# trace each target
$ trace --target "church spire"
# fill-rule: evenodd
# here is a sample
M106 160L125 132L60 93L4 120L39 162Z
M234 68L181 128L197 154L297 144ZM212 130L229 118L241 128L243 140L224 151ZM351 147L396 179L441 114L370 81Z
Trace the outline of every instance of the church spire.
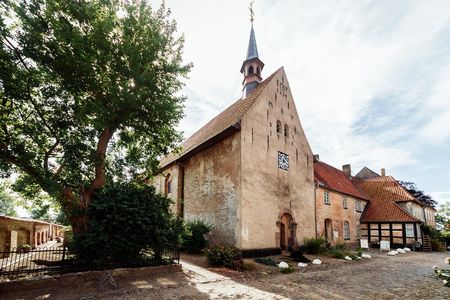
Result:
M251 28L248 48L246 58L242 65L240 72L244 75L243 84L242 82L243 90L243 98L244 98L253 91L254 88L262 81L261 72L264 66L264 64L259 58L256 41L255 34L253 26L254 19L253 4L253 0L250 4L250 14Z

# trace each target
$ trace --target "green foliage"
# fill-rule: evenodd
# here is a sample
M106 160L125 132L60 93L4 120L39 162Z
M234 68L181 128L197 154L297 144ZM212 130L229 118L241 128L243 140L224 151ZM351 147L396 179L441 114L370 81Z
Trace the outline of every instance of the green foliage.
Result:
M357 251L357 256L360 257L362 256L363 252L362 248L360 247L358 247L356 251Z
M328 252L333 258L342 259L346 256L347 256L347 251L342 249L336 248L332 248L328 250Z
M229 268L233 268L235 260L241 259L241 252L235 247L230 245L224 244L217 244L207 249L206 252L209 264L213 266L224 266Z
M261 264L269 266L277 266L277 262L270 258L255 258L254 261Z
M98 0L80 1L54 0L32 0L26 1L2 0L0 7L0 174L15 172L29 175L27 180L32 188L37 186L63 202L63 195L72 197L64 205L82 206L80 191L100 189L114 178L126 180L144 172L149 173L156 169L158 157L174 148L180 140L180 135L175 129L183 114L184 97L179 95L191 66L182 62L184 38L176 35L176 22L170 18L170 11L163 5L154 11L147 1Z
M287 274L295 272L295 269L293 267L289 265L289 267L287 268L280 268L280 272L284 274Z
M189 221L185 222L184 231L182 237L182 248L190 253L198 253L202 252L207 245L207 241L204 236L211 231L212 227L211 225L204 222L200 220Z
M74 237L73 232L71 226L68 226L64 228L62 232L63 234L64 241L64 245L69 245L67 246L75 247L74 241Z
M290 256L290 258L295 261L298 262L304 262L302 263L310 262L310 260L303 255L303 251L299 248L295 248L291 251Z
M138 262L143 259L157 263L161 262L163 251L177 246L180 240L180 236L183 229L181 219L176 218L170 211L170 199L156 193L154 188L145 185L141 186L128 183L123 183L107 187L93 197L93 202L88 211L89 222L87 231L82 234L75 236L75 250L80 258L94 264L108 264L122 262Z
M424 235L429 235L431 239L441 239L441 235L439 231L436 229L428 225L422 224L421 227L421 229Z
M17 214L15 210L16 203L16 199L8 190L7 184L3 182L0 182L0 215L13 216L17 216Z
M442 242L441 240L436 238L431 238L433 239L430 239L431 246L433 251L437 251L441 252L446 250L443 246Z
M305 238L304 241L305 252L308 254L319 254L322 250L325 244L325 240L322 238Z
M441 204L439 209L436 214L436 223L440 225L443 228L449 227L447 228L450 229L450 201L446 201L445 203Z

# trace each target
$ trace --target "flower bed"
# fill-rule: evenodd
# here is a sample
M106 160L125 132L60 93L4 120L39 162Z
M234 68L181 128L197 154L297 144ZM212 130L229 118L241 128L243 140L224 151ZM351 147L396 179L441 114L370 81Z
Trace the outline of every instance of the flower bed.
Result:
M442 281L445 286L450 287L450 268L445 269L441 269L436 266L433 266L434 270L438 278L442 279ZM450 265L450 257L448 257L445 259L445 263L448 265Z

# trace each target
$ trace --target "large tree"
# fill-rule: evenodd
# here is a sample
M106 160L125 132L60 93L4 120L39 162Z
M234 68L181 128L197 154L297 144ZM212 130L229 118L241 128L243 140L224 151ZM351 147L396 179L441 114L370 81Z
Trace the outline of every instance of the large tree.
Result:
M16 199L8 190L8 185L6 182L0 181L0 215L13 216L17 216L16 209L16 203L17 203Z
M18 172L27 176L29 181L59 200L66 214L70 217L75 232L84 231L86 224L85 213L94 192L104 187L107 181L132 176L139 172L150 171L157 167L157 157L174 147L181 137L175 128L183 114L184 97L179 94L186 76L191 66L182 61L183 36L176 36L176 22L170 19L170 11L163 5L155 12L145 0L1 0L0 5L0 168L4 173Z

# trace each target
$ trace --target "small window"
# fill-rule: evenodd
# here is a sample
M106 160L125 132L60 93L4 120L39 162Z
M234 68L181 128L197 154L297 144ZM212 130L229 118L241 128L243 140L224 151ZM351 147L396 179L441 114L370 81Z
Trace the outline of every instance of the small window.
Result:
M250 66L248 71L248 75L250 75L254 73L254 71L253 66Z
M172 183L171 174L167 174L165 179L164 188L164 193L165 195L170 194L171 194L172 190L171 181Z
M287 124L285 124L284 127L284 134L285 138L288 138L289 136L289 128Z
M324 203L328 205L330 205L330 203L329 192L325 191L324 194Z
M406 224L406 236L407 238L414 237L414 225L412 224Z
M277 134L281 134L282 128L281 121L279 120L277 120L277 126L276 131L277 129Z
M167 193L170 194L172 193L172 182L170 179L167 184Z
M355 200L355 210L358 212L362 212L362 206L360 201L359 200Z
M345 209L347 209L348 208L347 197L343 196L342 201L344 210Z
M350 238L349 223L350 222L345 221L344 224L343 228L344 230L344 238L345 240L349 240Z

